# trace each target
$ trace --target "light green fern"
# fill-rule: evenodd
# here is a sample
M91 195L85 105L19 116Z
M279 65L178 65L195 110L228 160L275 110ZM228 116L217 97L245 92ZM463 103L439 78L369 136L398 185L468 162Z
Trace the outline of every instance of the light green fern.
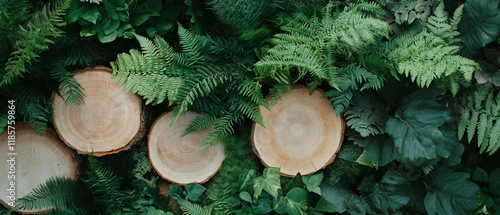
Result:
M49 44L54 43L54 38L61 37L64 32L58 29L66 24L63 19L66 10L70 5L70 0L61 0L52 5L50 3L44 6L42 10L35 13L25 28L21 27L20 32L20 38L16 42L16 46L17 50L11 53L5 68L7 73L3 75L0 85L11 84L19 76L23 77L23 73L29 73L28 69L30 64L39 57L40 52L48 49Z
M256 71L263 77L269 77L275 79L281 84L293 84L305 75L310 74L325 80L332 86L337 88L339 83L337 67L334 60L338 56L350 56L367 46L376 42L380 36L388 36L388 24L369 15L368 12L382 12L381 8L377 5L372 3L362 3L346 7L345 10L337 14L332 14L333 2L324 8L322 19L315 16L309 18L302 14L295 14L292 20L281 27L285 33L275 35L273 42L275 46L268 50L268 54L255 64Z
M485 151L489 153L490 155L497 151L500 146L500 93L496 92L491 86L491 83L487 83L471 89L460 96L459 104L461 116L458 131L459 138L462 139L467 134L469 144L471 143L475 136L481 153Z
M235 64L232 60L243 62L248 60L248 57L231 54L232 49L240 47L238 43L233 43L236 47L232 47L229 42L216 38L195 34L179 25L178 29L180 52L174 52L172 47L162 38L158 37L151 41L143 36L135 35L141 46L143 51L132 50L128 53L118 54L116 62L110 62L116 76L116 81L122 83L127 81L126 90L137 93L147 99L146 103L158 104L167 101L174 106L172 123L189 110L197 112L204 113L201 117L196 118L187 129L185 133L195 130L197 131L205 129L213 124L214 128L205 140L205 147L221 143L220 139L235 132L233 127L247 118L259 123L263 124L260 112L259 105L268 106L260 90L261 85L245 73L246 68L240 64Z

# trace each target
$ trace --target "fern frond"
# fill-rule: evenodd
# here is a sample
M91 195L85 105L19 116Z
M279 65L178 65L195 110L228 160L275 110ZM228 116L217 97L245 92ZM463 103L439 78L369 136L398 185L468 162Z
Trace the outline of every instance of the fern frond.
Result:
M462 139L465 135L463 134L467 133L468 141L470 144L474 139L472 138L477 137L477 143L480 148L480 153L486 151L491 155L500 148L500 93L499 93L491 87L491 83L487 83L471 89L460 96L459 101L459 106L461 115L458 129L459 138Z
M352 89L348 89L344 91L339 91L335 89L327 92L326 93L323 97L325 97L329 99L329 101L331 101L337 115L342 114L349 105L351 100L353 96L353 91Z
M178 199L177 201L181 207L181 208L184 212L185 215L210 215L211 213L206 209L197 204L191 203L190 201L182 199Z
M61 0L63 1L58 1L51 7L50 3L43 7L41 11L36 12L28 23L26 28L21 27L20 39L16 41L17 50L12 53L6 64L6 73L2 78L0 85L11 84L18 76L23 77L23 73L29 73L28 68L31 63L39 57L39 53L48 49L49 44L54 43L53 38L61 37L64 32L57 28L66 25L63 19L66 10L70 5L70 0Z
M78 185L76 181L70 178L60 177L50 178L43 184L32 190L31 193L19 199L15 209L28 210L43 210L53 208L57 211L66 210L75 214L86 214L90 213L88 198L89 193L86 193L82 187Z
M191 131L201 131L209 127L217 120L217 116L209 114L210 113L205 113L200 116L197 116L190 124L186 129L182 135L184 135Z
M385 126L388 116L383 103L377 97L374 93L370 92L361 92L354 95L352 100L351 105L344 113L346 124L355 130L363 137L372 136L385 133Z
M97 160L94 156L88 156L88 165L89 169L86 173L85 179L81 179L85 182L92 193L93 198L97 204L99 204L106 208L106 213L109 214L118 212L126 209L130 200L134 198L131 192L123 191L120 190L121 181L121 177L120 177L110 170L104 168L103 164Z
M448 12L446 12L444 8L444 4L443 0L441 0L440 4L435 8L433 16L429 17L427 23L427 27L432 33L445 40L448 45L460 45L461 38L459 38L460 34L457 27L462 15L463 5L462 5L455 10L454 15L452 20L449 19Z

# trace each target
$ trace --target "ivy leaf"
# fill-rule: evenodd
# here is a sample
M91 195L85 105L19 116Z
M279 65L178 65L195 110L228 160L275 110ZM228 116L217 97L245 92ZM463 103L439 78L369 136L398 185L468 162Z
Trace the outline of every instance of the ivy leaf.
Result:
M271 194L272 197L277 198L278 194L278 189L281 189L280 180L280 169L278 168L272 167L268 167L264 169L263 176L260 176L255 179L254 184L254 198L258 198L258 197L261 193L263 189L268 193Z
M251 203L252 201L252 200L251 196L248 192L244 191L240 193L239 196L241 199L247 202Z
M296 188L292 189L286 196L287 202L286 200L286 205L285 205L287 213L291 215L306 215L307 203L307 191L301 188Z
M324 198L330 205L331 203L331 208L327 208L330 210L334 210L339 213L344 213L347 209L346 202L347 202L356 196L351 192L347 190L340 188L336 186L330 186L325 183L322 183L320 187L321 188L322 198Z
M324 177L323 172L319 172L321 173L312 174L314 175L304 176L302 179L303 183L305 184L308 191L316 193L319 195L321 195L320 185L323 178Z
M376 168L378 171L378 166L383 167L391 162L395 159L394 150L394 145L391 139L385 135L381 136L370 137L372 138L366 138L364 142L367 145L363 148L363 152L355 162L367 166Z
M428 192L424 200L425 206L427 213L431 215L438 214L467 214L473 210L478 200L477 193L479 190L479 186L469 180L470 176L468 173L460 172L454 172L448 168L443 166L438 166L430 173L425 181Z
M462 36L465 45L464 48L464 52L466 55L470 55L479 49L492 42L499 36L500 30L500 9L498 8L499 2L494 0L466 0L462 18L458 26Z
M448 112L446 108L435 101L435 93L433 90L423 89L411 94L403 100L402 105L396 112L395 117L390 117L386 125L387 132L393 139L397 153L400 155L400 162L405 163L410 163L416 166L428 166L436 164L441 157L445 158L449 157L458 144L456 130L452 129L448 124L453 123L453 119Z
M408 203L412 196L411 185L409 181L402 176L398 172L392 171L386 172L381 181L381 183L375 183L373 177L365 177L358 189L364 193L362 197L365 197L367 202L370 206L370 209L376 214L389 214L391 211L391 214L396 210L404 206Z

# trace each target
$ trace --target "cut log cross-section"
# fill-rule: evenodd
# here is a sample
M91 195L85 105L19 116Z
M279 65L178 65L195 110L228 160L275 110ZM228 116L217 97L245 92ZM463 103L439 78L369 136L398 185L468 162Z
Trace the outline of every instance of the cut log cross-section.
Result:
M311 174L325 167L333 161L342 143L345 124L341 116L337 116L329 100L321 97L323 93L316 91L309 95L309 89L303 88L296 88L289 92L284 94L278 102L273 106L269 100L271 107L270 111L266 108L262 106L260 108L266 128L257 123L254 124L252 138L252 146L254 151L265 166L279 167L282 175L290 177L294 176L299 172L303 175Z
M78 106L72 104L66 105L61 97L54 93L53 98L54 111L53 112L54 118L53 122L57 132L62 140L69 146L82 154L88 154L93 153L93 155L100 156L117 152L129 148L132 142L138 139L141 134L142 127L144 126L143 118L141 111L141 101L139 97L131 92L125 92L125 85L120 85L115 82L110 69L103 67L98 67L78 72L74 76L77 82L82 86L84 95L84 105Z
M149 158L152 165L158 174L164 179L176 184L184 186L190 183L206 183L212 176L216 174L222 163L225 157L223 144L219 144L211 147L200 150L204 145L203 142L206 137L213 128L209 128L202 131L192 131L181 137L181 135L189 125L192 120L196 118L199 114L188 112L182 116L171 126L173 111L162 115L155 121L151 129L148 139L148 144Z
M8 143L9 137L7 130L0 137L0 153L5 160L0 163L0 170L2 177L0 177L0 203L7 207L12 202L11 195L14 190L16 198L20 198L28 194L35 188L44 183L49 179L57 176L75 179L77 174L77 170L73 154L57 137L52 131L46 131L44 136L36 135L34 130L30 126L25 123L19 123L14 127L15 135L15 143L14 148L10 148ZM39 210L23 210L17 211L23 213L35 213L49 210L50 208ZM15 176L9 178L6 174ZM11 187L11 183L14 183L14 188ZM12 160L9 162L5 161Z

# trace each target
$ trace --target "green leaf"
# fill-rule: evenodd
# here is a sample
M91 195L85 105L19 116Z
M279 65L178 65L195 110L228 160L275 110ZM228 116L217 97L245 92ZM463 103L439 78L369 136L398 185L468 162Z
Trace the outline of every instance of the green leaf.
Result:
M428 192L424 200L425 206L427 213L431 215L438 214L448 214L452 215L467 214L473 210L478 200L477 193L479 189L478 185L469 181L470 175L463 172L454 172L448 168L443 166L438 166L430 173L425 181Z
M393 214L396 210L401 208L407 204L411 198L412 194L411 185L409 181L402 176L398 172L392 171L387 171L382 178L381 183L375 183L373 177L365 177L364 179L358 188L363 193L362 197L366 198L367 203L369 204L372 211L376 214Z
M284 195L294 188L297 187L305 188L305 185L301 176L300 171L294 178L287 183L283 189L283 193Z
M479 167L475 167L477 168L474 170L472 179L477 182L487 182L488 180L488 176L487 172L483 169Z
M325 183L322 183L320 187L321 188L322 196L327 202L331 204L332 208L329 208L334 210L337 212L342 213L346 211L347 209L346 202L353 198L354 194L349 191L339 188L335 186L330 186Z
M363 148L363 152L355 162L363 165L376 168L378 170L379 165L381 167L387 165L395 159L394 149L394 145L391 139L385 135L383 136L379 135L371 138L366 138L364 142L367 145Z
M314 209L317 211L323 212L334 213L338 212L332 204L327 201L324 197L323 198L322 196L316 205Z
M261 193L263 189L268 193L271 194L272 197L277 198L278 194L278 189L281 189L280 180L280 169L278 168L272 167L268 167L264 169L263 176L260 176L255 179L254 184L254 198L258 198L258 197Z
M97 22L101 17L99 10L99 6L92 4L86 4L82 3L79 1L71 1L71 4L67 11L67 12L64 18L66 22L71 23L76 22L80 18L89 22L96 24Z
M251 203L252 201L252 200L251 196L248 192L244 191L240 193L239 196L241 199L247 202Z
M464 53L469 55L475 52L479 49L492 42L497 38L500 32L500 9L498 8L499 2L494 0L467 0L465 4L462 18L458 26L462 36L465 45L464 48Z
M411 94L403 100L402 105L396 112L395 117L390 117L386 126L387 133L393 138L397 153L400 155L400 162L405 163L410 163L416 166L430 166L437 163L441 157L445 158L449 157L458 144L458 139L456 131L452 127L448 125L454 122L446 107L439 104L435 101L435 92L427 89L423 89Z
M206 189L206 188L199 184L194 183L190 183L185 186L185 188L187 192L187 198L192 201L195 202L201 201L201 199L199 198Z
M182 188L179 186L175 184L170 184L169 186L171 191L167 194L173 198L177 200L178 199L180 199L180 195L182 194Z
M282 196L278 196L278 198L273 199L273 211L274 211L279 214L285 214L287 213L286 208L287 200L288 202L287 198L286 198Z
M307 191L301 188L293 188L286 196L287 201L286 204L286 211L291 215L304 215L308 213L306 213L307 205Z
M261 214L265 214L271 212L272 210L271 206L267 203L270 198L269 194L262 194L258 199L254 199L254 201L252 205L251 203L252 210L256 213Z
M165 211L158 209L157 209L152 206L151 205L148 209L147 213L145 214L148 215L168 215Z
M496 195L500 195L500 181L494 181L496 182L491 182L488 187L488 189L492 194Z
M244 169L240 174L238 179L238 183L240 186L238 190L239 192L244 191L251 192L252 190L254 180L256 175L256 171L252 169L253 170Z
M302 179L303 183L305 184L308 191L316 193L319 195L321 195L321 191L320 187L319 187L324 176L322 171L321 173L312 174L314 175L304 176Z

